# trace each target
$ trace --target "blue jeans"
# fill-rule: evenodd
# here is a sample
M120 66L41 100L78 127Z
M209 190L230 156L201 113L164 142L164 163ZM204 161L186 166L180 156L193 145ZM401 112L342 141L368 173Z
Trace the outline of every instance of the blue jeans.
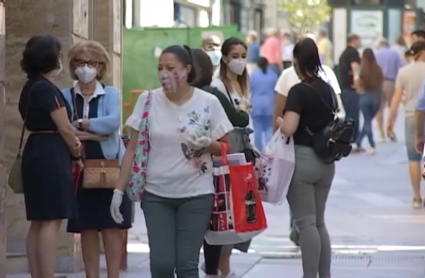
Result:
M342 89L341 98L346 114L346 119L352 119L354 122L354 129L353 136L350 143L354 143L358 137L359 127L359 94L352 88L344 88Z
M272 124L273 119L272 115L260 115L256 116L252 116L253 125L254 131L254 140L256 149L260 151L262 150L265 144L267 144L270 140L272 136L273 122ZM263 134L264 136L264 144L263 141Z
M380 108L381 104L381 99L382 97L380 93L369 93L367 92L359 96L359 105L363 115L364 121L363 126L357 138L356 143L360 148L362 141L365 136L367 136L369 143L372 148L375 148L375 143L373 138L372 125L372 121L376 114Z

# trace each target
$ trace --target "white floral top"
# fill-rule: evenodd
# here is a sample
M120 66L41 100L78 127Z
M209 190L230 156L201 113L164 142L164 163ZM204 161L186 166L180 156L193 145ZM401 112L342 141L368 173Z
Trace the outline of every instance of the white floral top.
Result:
M188 137L198 138L206 136L216 140L226 135L233 128L217 98L213 95L200 89L194 89L194 94L187 102L180 106L170 102L161 88L152 91L152 105L148 119L150 148L147 166L147 180L145 190L158 196L169 198L183 198L213 193L212 160L211 155L203 150L196 151L189 148L186 141ZM141 94L135 106L132 115L128 118L126 125L138 130L147 94Z

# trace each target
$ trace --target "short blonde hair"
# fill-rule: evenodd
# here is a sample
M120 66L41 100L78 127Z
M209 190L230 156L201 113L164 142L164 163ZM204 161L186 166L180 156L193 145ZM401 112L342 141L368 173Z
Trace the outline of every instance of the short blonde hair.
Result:
M103 65L102 69L99 71L96 77L97 80L103 80L109 73L111 67L111 63L110 59L109 54L105 48L98 42L89 40L85 40L77 43L71 48L68 54L68 60L70 72L71 77L75 80L79 80L78 79L74 72L76 68L75 59L79 53L87 51L91 53L96 61Z

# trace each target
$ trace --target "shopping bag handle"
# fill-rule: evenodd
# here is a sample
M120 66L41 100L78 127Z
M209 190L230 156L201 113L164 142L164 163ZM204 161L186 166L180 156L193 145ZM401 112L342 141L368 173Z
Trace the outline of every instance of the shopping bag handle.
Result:
M220 147L221 157L222 165L220 166L227 166L228 164L227 153L228 149L228 145L225 143L220 141L219 144L220 142Z

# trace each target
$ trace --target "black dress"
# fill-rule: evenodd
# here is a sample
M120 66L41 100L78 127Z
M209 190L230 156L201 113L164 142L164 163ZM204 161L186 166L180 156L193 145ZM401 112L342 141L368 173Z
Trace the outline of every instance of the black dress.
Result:
M72 166L71 154L68 146L60 134L54 122L50 116L50 112L62 107L66 108L69 117L71 117L71 110L59 89L52 83L40 75L29 76L20 96L19 109L22 118L26 118L26 128L31 132L24 147L22 159L22 174L27 220L32 221L42 221L68 219L76 216L76 203L73 185Z
M131 202L126 194L124 194L122 204L120 209L124 219L124 222L120 224L116 224L112 218L110 212L110 206L113 194L113 189L85 189L82 187L83 175L81 175L78 185L77 197L78 211L78 218L68 220L67 231L71 233L80 233L81 231L111 229L111 228L130 229L131 227L131 211L132 209ZM85 154L85 158L90 159L105 159L101 146L100 141L84 141L83 143ZM90 100L89 105L89 113L88 118L96 118L97 115L99 99L104 95L100 95ZM75 102L77 115L83 115L83 110L84 100L82 96L78 94L76 94Z

